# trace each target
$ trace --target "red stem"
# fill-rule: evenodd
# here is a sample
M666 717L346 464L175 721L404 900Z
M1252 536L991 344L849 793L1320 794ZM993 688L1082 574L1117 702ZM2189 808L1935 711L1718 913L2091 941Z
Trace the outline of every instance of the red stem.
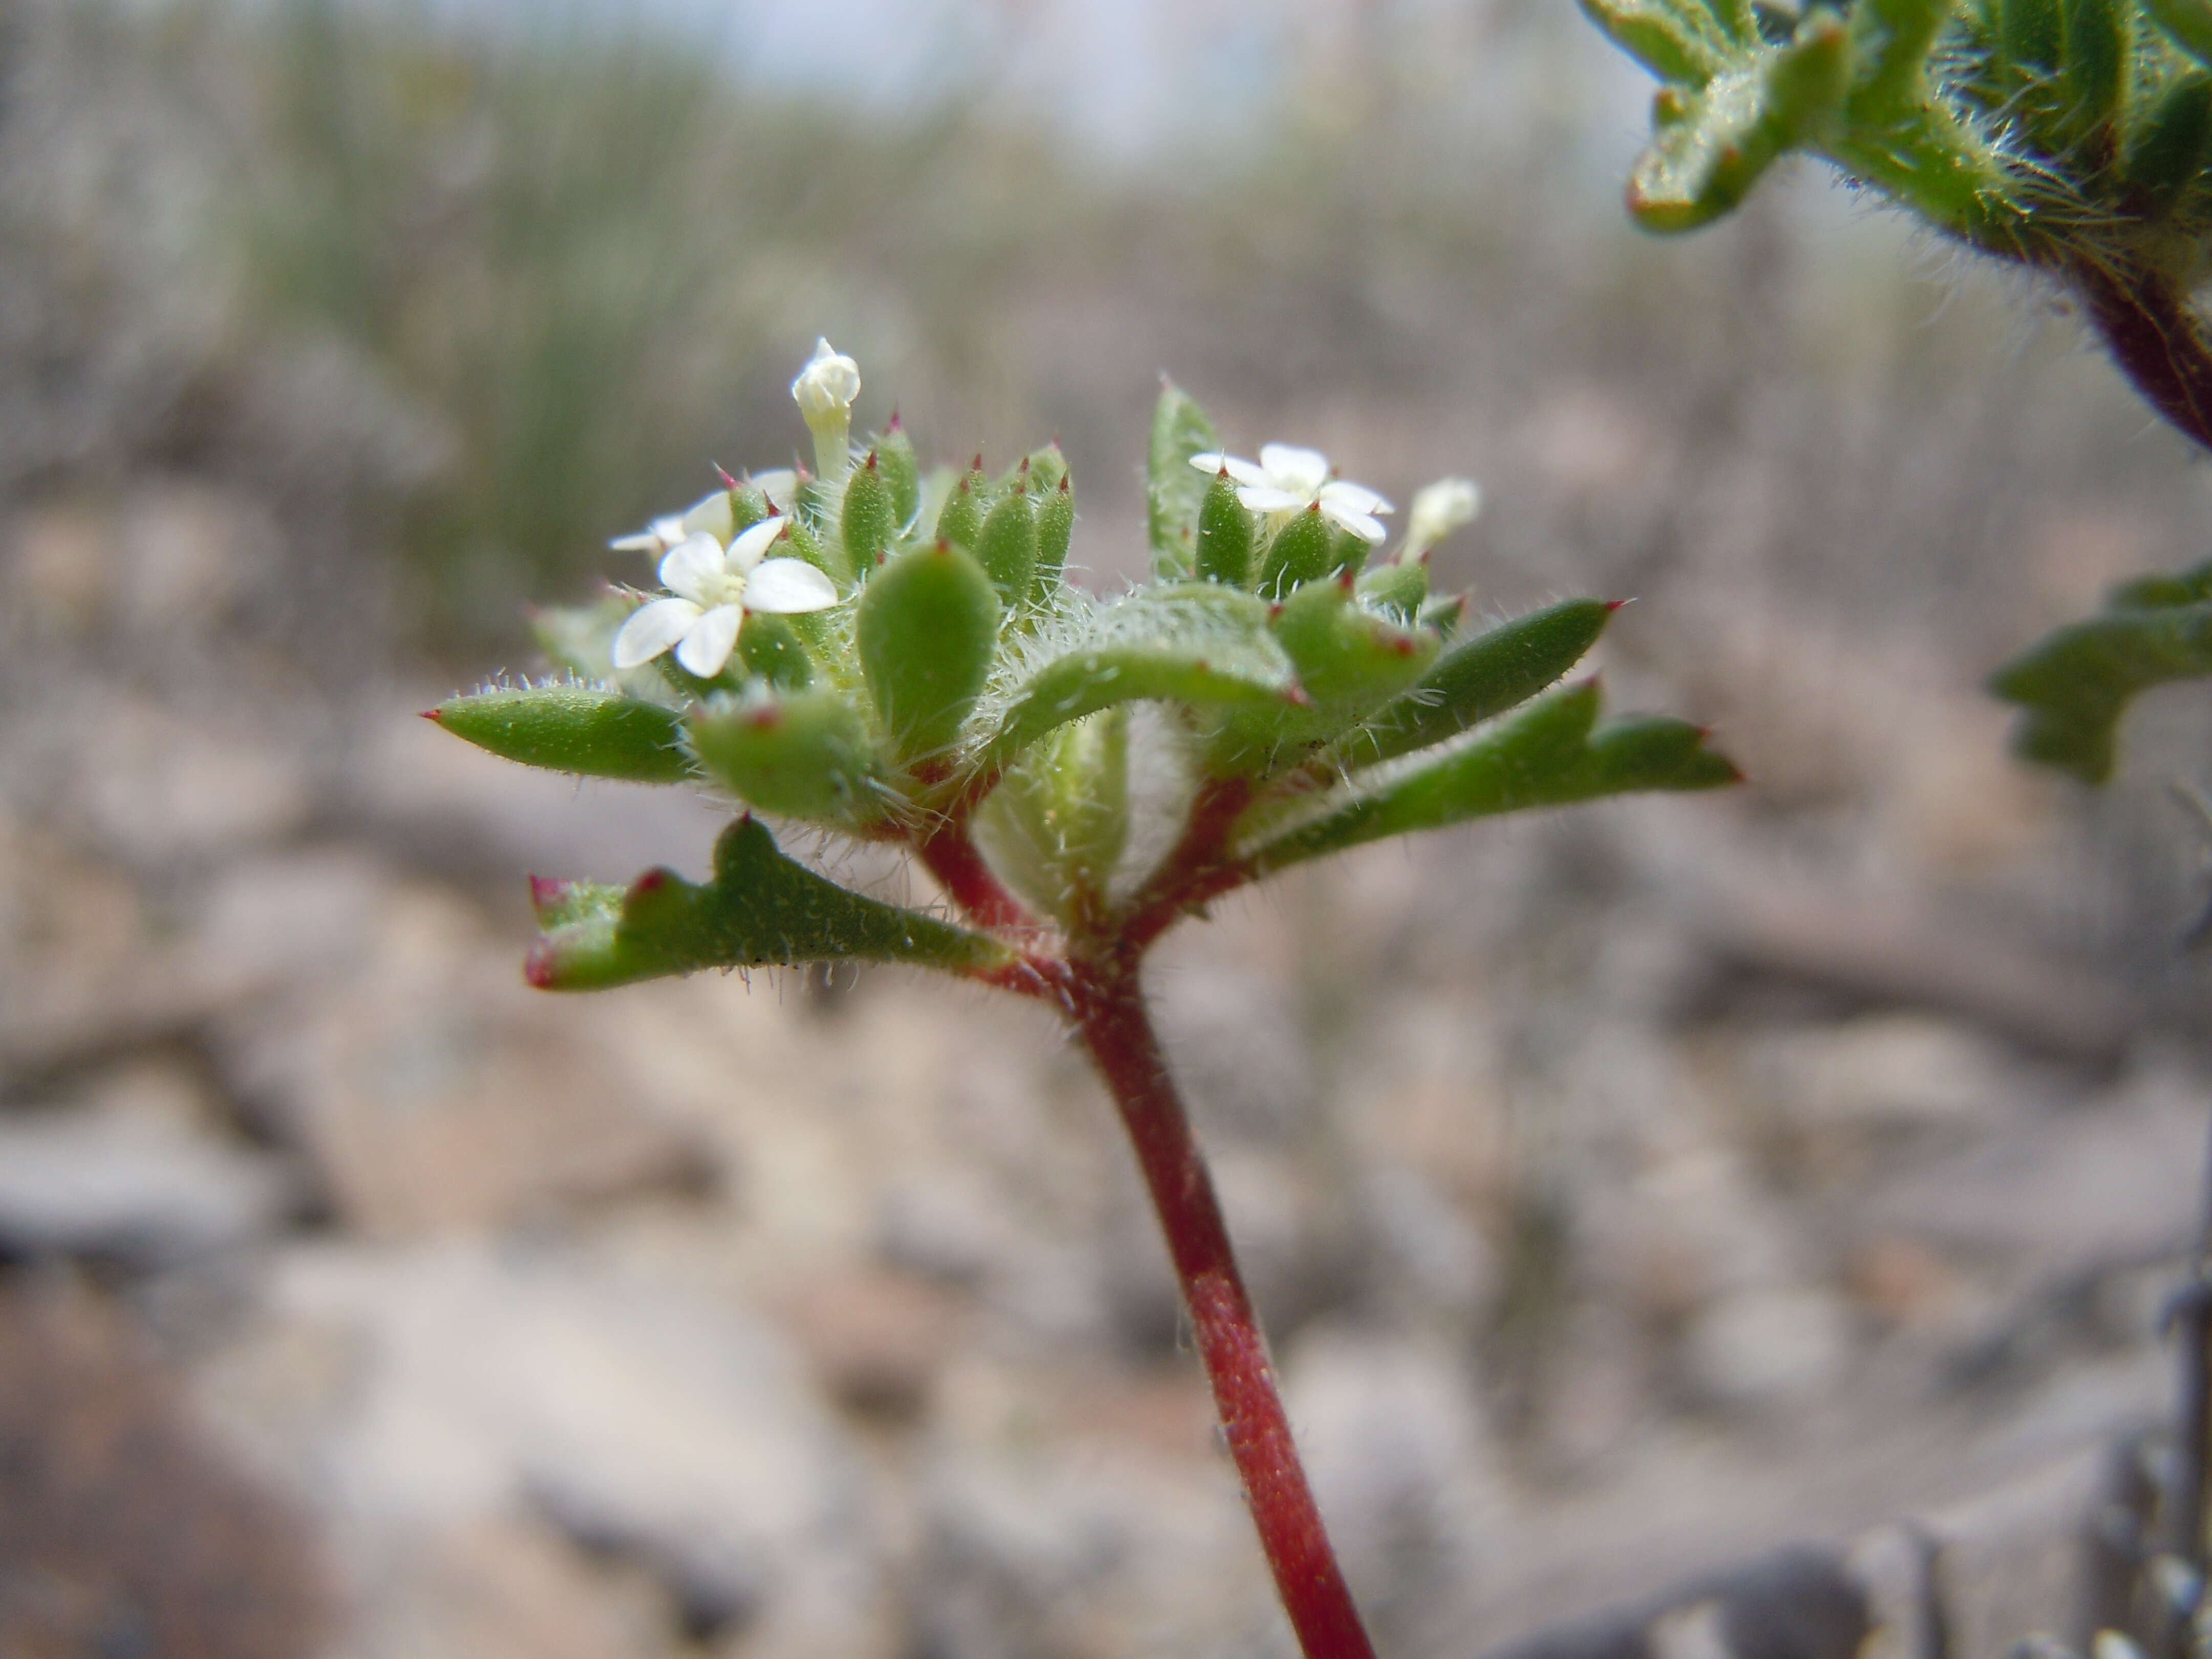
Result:
M1084 1042L1116 1102L1152 1197L1194 1325L1221 1421L1276 1588L1306 1659L1373 1659L1373 1651L1336 1560L1297 1453L1262 1335L1237 1266L1218 1199L1145 1009L1133 951L1117 958L1074 964L1067 988Z
M2182 295L2164 277L2139 268L2114 270L2086 264L2078 265L2072 275L2094 322L2118 364L2149 404L2171 424L2206 448L2212 448L2212 351Z
M1034 932L1039 925L1036 917L999 880L987 865L961 823L950 823L915 842L917 851L926 866L960 907L977 924L988 928Z

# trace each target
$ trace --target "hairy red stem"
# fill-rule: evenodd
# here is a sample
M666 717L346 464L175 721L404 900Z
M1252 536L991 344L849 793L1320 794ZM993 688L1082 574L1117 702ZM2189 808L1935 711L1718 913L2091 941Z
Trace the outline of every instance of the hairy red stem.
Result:
M1153 1202L1190 1315L1225 1436L1278 1592L1306 1659L1374 1659L1372 1650L1330 1544L1295 1448L1263 1338L1237 1268L1216 1194L1146 1013L1133 954L1073 965L1068 988L1073 1012L1086 1048L1115 1098Z
M2118 364L2143 397L2170 424L2208 449L2212 449L2212 351L2181 293L2166 278L2140 268L2116 271L2084 263L2075 269L2072 277L2092 319Z
M915 842L916 849L925 865L969 918L981 927L1028 932L1037 927L1037 919L997 879L969 836L963 824L949 823Z

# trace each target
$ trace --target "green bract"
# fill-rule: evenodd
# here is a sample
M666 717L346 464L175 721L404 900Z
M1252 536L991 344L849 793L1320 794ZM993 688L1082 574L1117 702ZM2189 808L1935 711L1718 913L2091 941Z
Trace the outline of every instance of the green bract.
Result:
M1462 602L1429 596L1426 547L1473 510L1473 486L1454 482L1462 506L1396 550L1375 545L1390 503L1331 474L1316 453L1270 445L1258 464L1221 454L1215 427L1187 393L1166 386L1151 433L1149 502L1154 584L1102 599L1066 580L1076 501L1064 458L1047 447L995 477L977 465L926 477L902 428L838 450L858 373L824 343L799 383L823 475L732 483L727 495L620 544L684 579L672 595L622 592L592 606L538 617L538 638L571 679L459 696L434 712L441 726L508 758L575 773L720 791L741 807L704 885L657 870L624 889L538 882L534 983L586 989L677 972L847 957L913 962L1035 990L1085 961L1135 950L1204 899L1285 865L1381 836L1628 790L1705 788L1735 776L1696 729L1670 720L1598 721L1595 686L1553 690L1605 628L1608 605L1577 599L1462 634ZM827 835L907 844L938 878L968 925L857 895L785 855L755 811ZM700 679L678 657L719 671Z

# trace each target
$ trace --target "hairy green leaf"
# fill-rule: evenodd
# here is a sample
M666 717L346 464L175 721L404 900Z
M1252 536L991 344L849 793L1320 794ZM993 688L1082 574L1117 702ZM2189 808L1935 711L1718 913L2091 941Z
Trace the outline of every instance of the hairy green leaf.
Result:
M1604 601L1577 599L1548 606L1463 639L1444 653L1413 690L1381 709L1339 745L1339 757L1349 767L1366 766L1448 740L1525 701L1559 680L1595 644L1614 608Z
M842 690L824 690L779 696L754 695L741 701L719 699L687 721L693 748L703 769L738 799L770 812L846 824L870 822L879 817L870 787L881 772L862 715Z
M550 686L495 690L449 700L427 714L442 728L491 752L526 764L581 775L656 783L683 782L695 775L682 744L678 715L663 705L602 689L577 685Z
M2114 769L2118 725L2135 696L2163 683L2212 675L2212 562L2178 576L2148 578L2115 590L2104 613L2057 629L1998 670L1989 683L1995 694L2027 711L2014 739L2017 753L2094 784L2104 782Z
M1198 404L1171 382L1164 381L1153 416L1148 450L1148 534L1156 555L1155 569L1160 575L1187 577L1194 573L1198 519L1209 480L1188 463L1194 454L1219 450L1219 439L1212 423Z
M1260 825L1261 842L1248 855L1259 873L1374 840L1454 824L1474 818L1637 791L1705 789L1738 781L1741 775L1729 760L1705 747L1703 729L1674 719L1631 716L1597 723L1601 698L1595 681L1558 689L1492 729L1434 758L1408 760L1354 778L1291 827Z
M532 900L543 931L526 958L526 975L533 986L553 990L593 990L710 968L732 969L845 959L913 963L952 969L989 969L1012 963L1015 952L1000 942L910 910L856 895L783 855L766 826L748 816L733 822L716 842L712 881L696 884L665 867L648 872L625 889L586 883L532 881Z
M1001 765L1052 728L1116 704L1149 698L1203 707L1282 703L1294 693L1297 676L1289 658L1268 629L1267 605L1250 593L1212 584L1190 584L1136 593L1103 607L1071 648L1043 666L1019 688L990 745L989 755Z

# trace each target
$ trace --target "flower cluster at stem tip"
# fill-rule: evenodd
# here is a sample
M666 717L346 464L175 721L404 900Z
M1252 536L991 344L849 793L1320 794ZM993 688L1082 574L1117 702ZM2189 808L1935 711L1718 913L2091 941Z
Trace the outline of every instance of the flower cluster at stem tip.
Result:
M975 462L924 472L899 418L855 441L860 367L823 339L791 386L813 441L813 465L724 477L722 489L611 545L656 560L659 590L617 589L597 605L539 613L538 636L567 679L489 688L431 711L447 730L509 757L574 773L714 787L747 809L724 837L708 885L657 871L627 889L541 883L535 983L586 989L690 969L850 958L916 961L1000 981L1064 952L1133 951L1211 898L1297 862L1376 838L1626 790L1705 787L1735 777L1698 728L1665 719L1601 720L1595 683L1560 684L1612 614L1601 600L1571 600L1469 632L1464 599L1430 593L1429 553L1477 513L1476 486L1451 477L1419 490L1399 546L1386 550L1389 499L1338 475L1318 450L1270 442L1251 460L1230 453L1201 408L1166 384L1150 433L1146 523L1152 580L1103 596L1067 580L1075 497L1066 458L1050 444L994 476ZM908 844L947 889L958 923L854 896L785 856L755 812L835 836Z

